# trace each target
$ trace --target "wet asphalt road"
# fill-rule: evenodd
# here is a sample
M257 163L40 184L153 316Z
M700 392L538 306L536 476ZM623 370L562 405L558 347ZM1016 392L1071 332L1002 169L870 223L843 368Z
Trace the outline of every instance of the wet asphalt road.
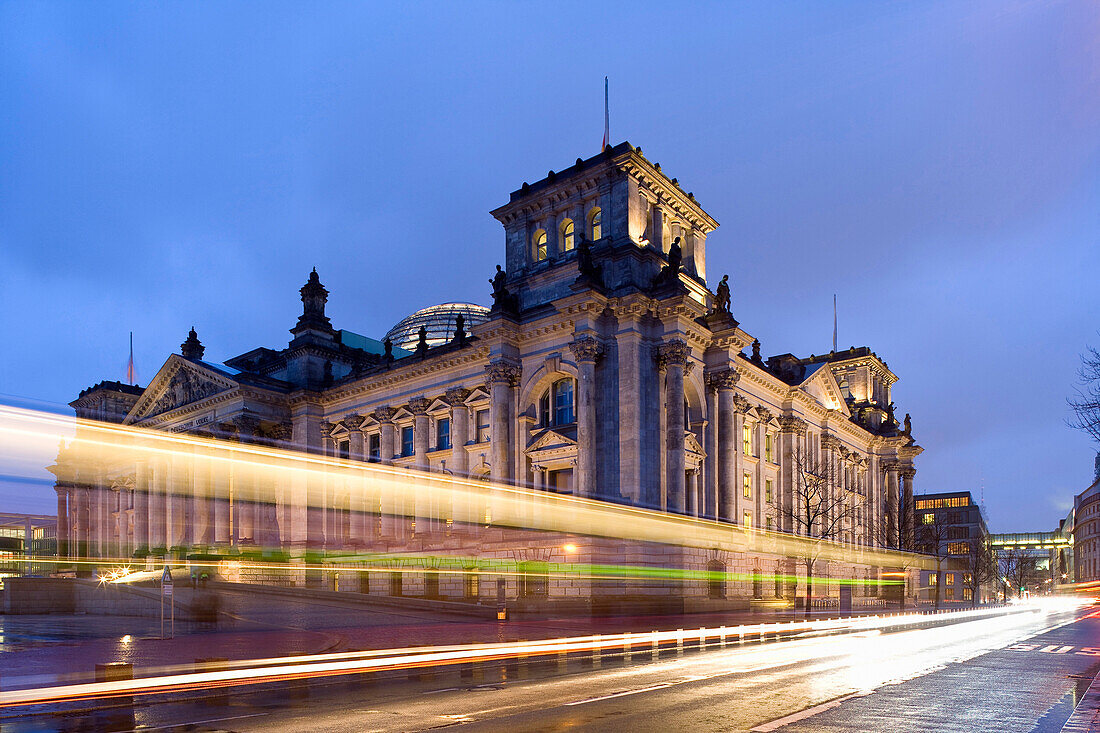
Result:
M666 654L657 660L636 652L628 663L620 657L571 661L563 668L555 663L487 667L474 677L446 671L432 678L329 682L172 704L139 705L134 711L101 712L5 721L4 730L97 730L118 729L216 731L409 731L448 727L474 731L785 731L1059 731L1100 666L1100 619L1083 610L1024 614L896 633L829 637Z

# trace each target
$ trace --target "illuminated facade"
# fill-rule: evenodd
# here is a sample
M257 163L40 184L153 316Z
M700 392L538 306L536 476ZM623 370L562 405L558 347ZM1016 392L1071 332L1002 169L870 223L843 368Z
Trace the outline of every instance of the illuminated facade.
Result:
M492 280L494 304L488 311L464 311L464 329L425 320L425 339L411 338L417 315L439 316L438 308L419 312L394 328L401 343L374 340L333 328L324 312L329 294L314 271L301 291L303 310L286 349L256 348L221 364L209 363L194 331L143 390L105 381L72 402L78 414L164 431L182 432L508 483L724 521L762 530L793 531L790 508L798 454L830 465L839 479L830 490L849 498L854 510L833 539L854 547L899 546L909 514L902 510L913 491L914 459L922 450L893 416L893 371L867 347L803 358L788 354L762 359L759 342L735 320L726 283L709 289L705 261L708 237L718 226L692 195L626 142L513 192L508 202L491 213L505 228L504 265ZM376 522L348 496L332 495L315 511L304 494L285 493L269 504L242 498L225 506L158 496L158 467L148 466L100 478L101 491L57 483L64 551L90 554L164 552L196 545L276 545L286 548L405 547L418 529ZM782 570L782 560L701 556L695 563L756 571ZM752 588L753 596L783 594L777 583L774 591ZM878 569L860 568L864 578Z

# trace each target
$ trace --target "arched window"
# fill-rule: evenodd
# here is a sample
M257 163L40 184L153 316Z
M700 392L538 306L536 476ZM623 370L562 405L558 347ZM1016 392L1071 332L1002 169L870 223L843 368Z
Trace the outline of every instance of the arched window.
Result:
M535 262L541 262L546 260L548 256L547 235L545 231L540 229L534 234L533 239Z
M841 379L839 385L841 392L842 397L846 402L851 396L850 386L846 377Z
M562 252L572 251L575 245L574 240L574 222L570 219L565 219L562 223L560 229L560 240L562 244Z
M602 212L600 208L597 207L592 209L589 215L590 227L590 240L595 241L601 239L603 235L602 228Z
M555 382L541 396L539 402L539 417L540 427L562 426L571 424L575 422L574 411L574 383L572 378L563 378Z

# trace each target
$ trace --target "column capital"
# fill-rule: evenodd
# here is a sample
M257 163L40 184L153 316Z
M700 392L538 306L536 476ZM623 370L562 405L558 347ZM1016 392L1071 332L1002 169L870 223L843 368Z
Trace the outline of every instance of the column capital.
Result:
M899 475L904 479L912 479L915 477L916 469L911 466L901 466L899 470Z
M830 433L823 433L821 437L821 446L823 449L836 450L842 447L841 443L838 437Z
M894 460L886 460L882 462L881 467L884 472L894 472L898 471L901 465L898 461Z
M449 389L445 392L444 399L445 402L453 407L458 406L464 406L465 401L472 391L466 388L459 387Z
M345 417L340 424L344 426L349 432L357 432L361 430L362 426L367 417L354 413Z
M668 366L680 366L685 369L685 372L690 369L690 348L682 339L673 339L656 346L655 356L659 368L664 368Z
M758 419L761 423L766 423L770 422L773 417L773 413L769 410L763 407L757 407L756 411Z
M521 373L521 368L519 365L505 361L498 361L486 365L485 370L487 379L490 384L499 383L514 387L518 385Z
M750 408L751 410L751 403L746 398L739 394L734 394L734 411L740 413L747 413Z
M414 415L419 416L426 415L427 411L431 404L429 399L422 397L418 397L410 400L408 404L408 408Z
M339 425L339 423L334 423L327 421L323 421L320 425L320 430L323 437L327 438L331 438L334 431Z
M578 336L574 341L569 344L569 347L578 362L596 362L604 353L604 347L598 340L590 336Z
M381 406L383 407L376 408L373 413L375 419L382 423L392 423L397 411L395 408L388 406Z
M726 370L717 371L706 374L706 381L709 388L719 391L729 391L734 389L740 378L739 373L734 369L724 369Z
M793 416L782 415L778 419L780 426L781 433L789 433L801 436L806 434L808 426L806 422L800 418Z
M272 439L282 441L289 440L292 436L292 424L284 422L276 424L269 428L268 433Z

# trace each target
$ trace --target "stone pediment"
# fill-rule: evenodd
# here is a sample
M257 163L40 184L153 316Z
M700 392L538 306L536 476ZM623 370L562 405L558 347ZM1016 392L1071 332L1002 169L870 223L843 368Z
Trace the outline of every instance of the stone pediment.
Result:
M798 388L809 395L816 401L828 409L836 410L850 417L850 412L842 396L839 384L828 365L823 365L800 384Z
M694 434L689 431L685 435L685 448L688 452L697 454L704 457L706 456L706 452Z
M550 428L543 430L535 436L525 452L529 453L566 448L573 448L577 445L576 441Z
M160 370L126 418L126 423L134 423L205 399L238 386L235 381L224 375L173 354Z

